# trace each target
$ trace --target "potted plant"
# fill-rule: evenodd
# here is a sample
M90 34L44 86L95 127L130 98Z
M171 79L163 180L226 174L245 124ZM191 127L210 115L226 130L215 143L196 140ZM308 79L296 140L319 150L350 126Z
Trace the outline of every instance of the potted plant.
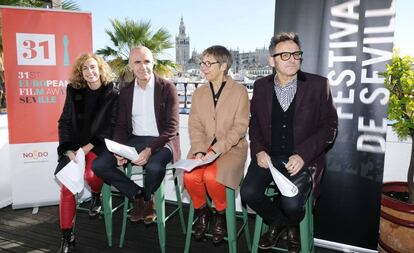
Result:
M385 78L384 83L389 92L388 118L393 121L393 129L401 140L411 137L412 143L410 162L407 175L407 182L392 182L384 183L382 192L381 203L381 214L380 227L379 252L398 252L405 253L414 252L414 221L414 72L413 68L414 58L410 56L401 57L396 49L392 58L391 64L387 64L387 70L382 74Z

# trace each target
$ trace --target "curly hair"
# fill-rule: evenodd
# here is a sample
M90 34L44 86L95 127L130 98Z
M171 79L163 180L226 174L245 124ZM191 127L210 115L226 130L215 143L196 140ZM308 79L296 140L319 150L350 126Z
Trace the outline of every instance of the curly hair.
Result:
M87 87L87 82L83 77L82 68L85 62L90 59L95 59L98 64L99 71L100 75L100 80L104 86L108 85L114 79L112 70L108 64L103 60L103 58L96 54L84 53L77 59L73 67L69 80L72 87L76 89Z

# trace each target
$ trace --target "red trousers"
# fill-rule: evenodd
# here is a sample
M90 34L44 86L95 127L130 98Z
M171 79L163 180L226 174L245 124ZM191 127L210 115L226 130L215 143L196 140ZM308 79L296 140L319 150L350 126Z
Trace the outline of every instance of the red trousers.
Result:
M194 208L198 209L204 206L206 203L207 192L211 198L217 211L220 212L225 210L226 206L226 197L225 186L221 184L216 181L217 169L217 162L215 161L212 163L204 166L198 167L191 171L184 174L184 184L193 202Z
M76 205L74 196L71 191L67 189L64 185L61 186L60 203L59 209L60 213L60 225L61 229L69 229L73 227L73 221L75 214ZM100 193L103 183L103 181L93 173L92 168L92 163L97 157L96 153L90 152L85 156L85 173L84 177L91 189L92 193Z

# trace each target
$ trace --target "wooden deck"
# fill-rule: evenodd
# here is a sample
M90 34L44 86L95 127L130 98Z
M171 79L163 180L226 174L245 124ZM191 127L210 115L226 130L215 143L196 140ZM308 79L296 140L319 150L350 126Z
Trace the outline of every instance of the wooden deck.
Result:
M32 214L33 209L25 209L13 210L10 206L0 210L0 252L28 253L47 252L56 252L60 244L60 234L59 225L58 206L40 207L37 214ZM121 211L114 213L113 221L114 245L111 249L107 245L103 217L95 220L90 220L86 212L77 211L76 233L76 252L89 253L102 253L109 252L124 253L131 252L156 253L160 252L158 242L156 225L145 226L142 223L134 224L128 221L124 247L121 250L118 246L121 223ZM183 252L184 246L185 236L182 232L178 216L177 215L168 221L167 226L167 237L166 246L167 252ZM201 252L218 253L223 253L228 252L226 241L217 246L213 245L210 240L205 240L201 242L192 240L190 252L203 253ZM244 236L240 236L238 243L238 252L243 253L248 253ZM253 229L254 218L250 216L251 234ZM316 251L322 253L334 252L323 249L317 249ZM171 204L167 204L166 208L168 212L172 208Z

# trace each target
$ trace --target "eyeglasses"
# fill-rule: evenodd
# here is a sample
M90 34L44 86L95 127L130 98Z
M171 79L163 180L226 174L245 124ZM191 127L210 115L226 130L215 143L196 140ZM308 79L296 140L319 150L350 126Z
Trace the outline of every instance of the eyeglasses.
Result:
M275 57L280 56L281 60L286 61L287 61L291 58L292 54L294 58L296 60L301 60L302 58L303 52L301 51L296 51L294 52L282 52L273 54L272 57Z
M214 64L218 64L221 63L217 61L215 62L205 61L207 62L201 61L200 63L200 67L204 66L203 65L209 68L210 67L212 67L210 66Z

